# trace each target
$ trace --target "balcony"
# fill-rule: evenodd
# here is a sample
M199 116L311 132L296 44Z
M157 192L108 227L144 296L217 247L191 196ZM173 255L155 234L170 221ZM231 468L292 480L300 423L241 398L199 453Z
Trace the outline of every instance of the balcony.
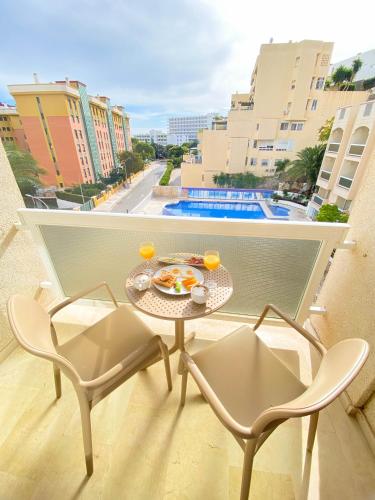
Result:
M351 144L348 151L348 155L352 156L356 156L358 157L362 156L365 146L365 144Z
M330 179L332 172L330 171L325 170L321 170L320 174L320 178L327 181Z
M346 189L350 189L351 185L352 185L353 179L348 177L340 176L339 178L338 185Z
M96 407L92 412L95 461L95 472L88 481L85 475L78 410L75 394L70 384L63 378L63 396L58 402L54 400L52 375L48 364L17 348L0 366L4 421L0 431L3 445L0 460L3 483L14 498L26 498L31 493L37 498L96 498L99 492L105 498L124 498L124 490L131 499L153 498L226 499L239 498L242 451L200 396L195 384L189 380L186 406L182 411L178 407L180 378L177 372L178 354L171 355L174 391L167 395L162 364L158 363L130 379ZM191 354L243 325L254 322L265 302L273 301L302 323L310 314L310 308L332 251L345 239L348 229L346 224L324 224L303 222L239 221L114 214L94 213L65 213L37 210L20 210L21 229L30 233L38 244L58 299L70 296L90 283L106 279L113 288L117 299L125 303L124 280L130 269L139 262L138 241L152 239L159 254L170 251L202 251L208 247L217 248L234 281L235 295L221 311L207 318L188 322L187 330L196 332L196 339L187 346ZM355 425L338 401L321 413L314 453L304 460L308 419L290 420L275 431L256 457L251 495L267 499L276 493L281 500L299 495L323 500L330 497L333 484L338 498L355 498L358 492L371 492L375 478L368 451ZM306 385L311 382L317 359L303 339L271 316L266 324L258 334ZM109 312L108 302L98 293L57 318L56 332L63 340ZM142 316L149 326L169 343L173 342L171 322Z
M337 153L339 149L340 145L340 143L336 142L331 142L328 146L327 152L332 153Z

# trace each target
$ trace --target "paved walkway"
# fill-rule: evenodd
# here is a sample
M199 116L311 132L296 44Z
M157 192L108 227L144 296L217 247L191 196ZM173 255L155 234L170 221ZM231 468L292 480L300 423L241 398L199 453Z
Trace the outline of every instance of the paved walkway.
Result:
M93 209L93 211L104 212L110 212L115 211L114 207L127 197L131 193L133 189L143 181L145 176L152 172L156 169L160 167L159 162L152 162L150 166L146 168L144 172L139 172L133 177L132 182L128 188L123 187L109 198L109 199L99 205Z

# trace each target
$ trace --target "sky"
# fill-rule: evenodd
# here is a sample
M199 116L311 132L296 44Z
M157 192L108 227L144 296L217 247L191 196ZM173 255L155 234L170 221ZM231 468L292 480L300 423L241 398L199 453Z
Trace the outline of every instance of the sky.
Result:
M251 72L260 46L272 37L275 43L313 39L332 41L335 45L332 62L375 48L373 25L375 2L364 0L356 10L355 4L334 0L315 0L308 3L300 0L273 0L256 2L248 0L78 0L0 0L1 37L0 52L0 101L12 103L6 84L31 83L35 71L42 83L68 78L86 83L89 94L110 96L112 104L124 105L131 118L132 133L139 133L153 128L167 130L168 116L200 114L215 112L225 114L230 106L231 93L248 91Z

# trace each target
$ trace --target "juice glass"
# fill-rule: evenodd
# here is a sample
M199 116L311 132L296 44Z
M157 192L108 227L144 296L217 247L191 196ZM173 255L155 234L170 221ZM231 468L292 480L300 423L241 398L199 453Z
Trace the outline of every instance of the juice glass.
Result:
M209 270L211 276L211 271L215 270L216 269L220 266L220 255L218 251L214 250L209 250L205 252L204 257L204 263L205 267ZM206 286L211 290L217 287L217 283L211 279L210 279L206 282Z
M152 242L141 242L139 248L139 253L142 257L148 261L150 259L155 255L155 250L154 243ZM144 271L147 274L151 275L153 274L153 270L149 268Z

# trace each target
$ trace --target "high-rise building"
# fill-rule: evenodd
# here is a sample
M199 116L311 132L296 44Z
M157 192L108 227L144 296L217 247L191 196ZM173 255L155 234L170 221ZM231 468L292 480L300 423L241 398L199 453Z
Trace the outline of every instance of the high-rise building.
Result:
M133 137L143 142L149 143L150 145L153 141L153 143L165 146L167 145L167 134L159 130L152 129L147 133L134 134Z
M129 121L121 106L112 106L108 97L93 97L88 94L84 83L66 80L45 84L40 83L12 85L8 86L9 90L16 102L16 107L30 151L39 164L47 173L42 178L43 184L61 187L82 183L94 183L100 175L107 176L114 167L119 166L117 153L124 149L129 149Z
M314 218L322 205L329 203L337 205L340 210L350 211L360 187L367 168L372 167L375 156L375 100L370 99L358 105L339 108L337 111L317 181L317 190L309 203L307 212L310 217Z
M182 164L182 186L213 187L213 176L221 172L230 173L249 172L259 177L275 175L277 159L295 159L297 152L306 147L317 143L319 128L334 115L338 107L359 103L365 99L366 93L325 90L325 80L327 76L333 44L321 41L306 40L296 43L262 44L251 78L251 88L249 92L242 94L237 93L233 95L226 126L223 120L219 125L214 121L213 130L203 130L199 135L202 164L195 164L187 162Z
M26 138L19 116L18 112L15 106L10 106L4 103L0 103L0 138L3 144L16 144L20 148L24 150L28 149Z
M182 143L196 140L198 131L202 129L211 129L213 120L215 116L214 112L209 114L194 116L178 116L169 118L168 133L169 138L168 141L169 144L176 144L178 145Z

